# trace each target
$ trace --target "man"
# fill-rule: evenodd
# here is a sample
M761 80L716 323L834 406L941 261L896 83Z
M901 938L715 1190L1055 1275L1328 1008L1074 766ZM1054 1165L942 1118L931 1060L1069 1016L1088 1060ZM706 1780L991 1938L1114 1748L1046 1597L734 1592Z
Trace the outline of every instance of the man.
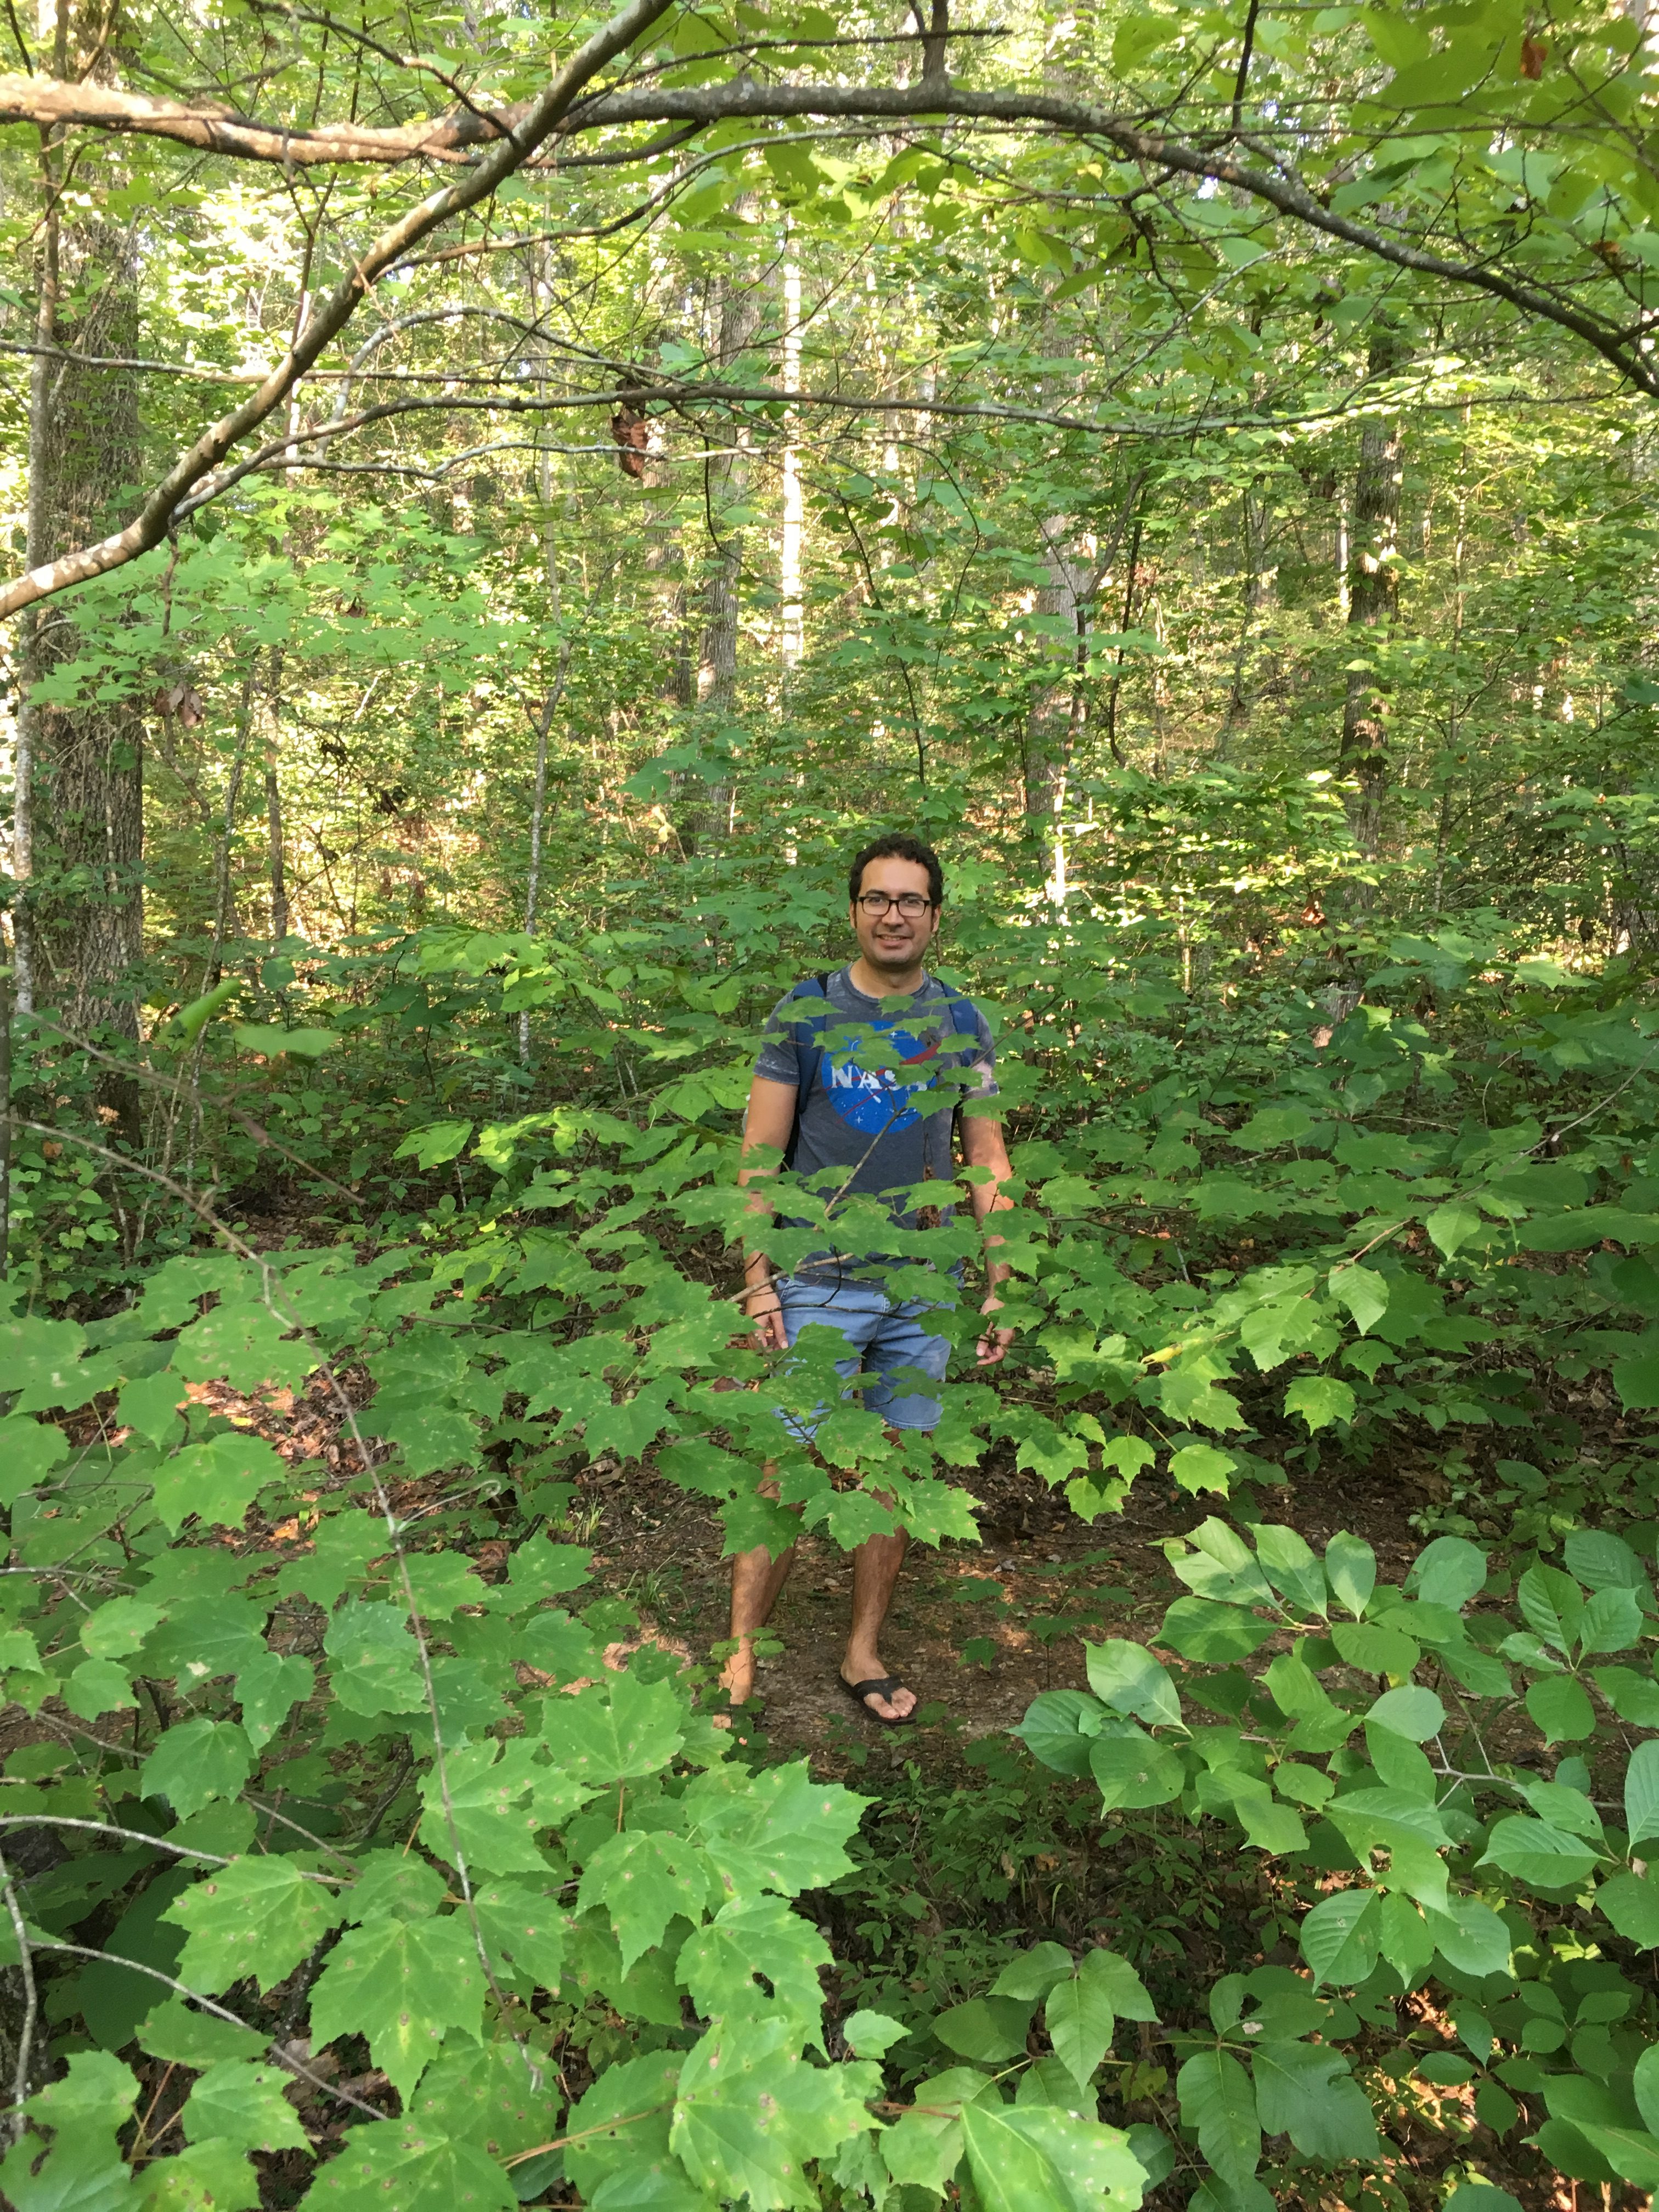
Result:
M850 865L848 916L859 949L850 966L799 987L774 1009L755 1068L743 1152L768 1147L804 1177L829 1168L847 1171L836 1197L896 1194L933 1175L952 1181L951 1129L967 1071L979 1096L995 1092L990 1031L977 1007L927 973L923 963L942 921L943 875L936 854L915 836L896 833L870 843ZM749 1252L744 1305L763 1350L787 1352L807 1325L830 1325L845 1335L850 1355L836 1367L848 1379L865 1371L864 1405L884 1416L890 1431L933 1429L940 1415L939 1400L889 1380L904 1369L943 1380L950 1342L925 1326L933 1301L892 1302L869 1255L813 1254L795 1275L775 1278L763 1253ZM918 1703L914 1692L885 1673L878 1644L907 1547L902 1531L870 1537L853 1551L852 1622L839 1674L844 1688L870 1717L889 1726L908 1723ZM735 1647L721 1678L735 1706L753 1690L753 1636L769 1618L794 1559L793 1547L775 1559L762 1547L733 1558L730 1633ZM991 1171L969 1187L976 1222L1012 1203L1000 1186L1012 1172L999 1120L965 1114L958 1118L963 1163ZM823 1048L820 1041L855 1023L889 1034L911 1081ZM749 1212L771 1217L774 1202L760 1182L775 1170L757 1164L739 1169L740 1183L757 1186ZM1013 1332L991 1325L978 1340L979 1365L1000 1362ZM1000 1309L996 1288L1009 1269L988 1257L985 1316ZM919 1215L896 1195L888 1210L896 1225L915 1228Z

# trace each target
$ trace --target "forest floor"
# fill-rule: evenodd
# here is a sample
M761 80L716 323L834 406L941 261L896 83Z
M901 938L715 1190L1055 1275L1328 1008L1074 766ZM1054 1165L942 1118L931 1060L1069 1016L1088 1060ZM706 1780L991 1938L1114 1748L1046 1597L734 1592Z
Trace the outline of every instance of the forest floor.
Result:
M938 1780L948 1779L972 1740L1015 1727L1040 1692L1085 1686L1080 1631L1150 1641L1170 1600L1182 1592L1161 1547L1165 1539L1187 1534L1212 1510L1291 1524L1316 1547L1344 1528L1372 1543L1382 1579L1400 1580L1424 1540L1409 1524L1425 1498L1389 1467L1334 1468L1224 1504L1137 1483L1121 1514L1087 1526L1035 1475L995 1462L951 1475L979 1504L981 1540L912 1546L883 1640L884 1663L921 1700L916 1723L899 1730L862 1717L836 1685L850 1603L850 1563L831 1541L804 1535L770 1626L783 1650L758 1662L764 1743L774 1756L806 1753L824 1778L845 1778L849 1768L915 1760ZM728 1569L714 1511L645 1468L582 1478L578 1509L598 1516L589 1534L598 1583L632 1604L659 1637L701 1661L727 1632Z

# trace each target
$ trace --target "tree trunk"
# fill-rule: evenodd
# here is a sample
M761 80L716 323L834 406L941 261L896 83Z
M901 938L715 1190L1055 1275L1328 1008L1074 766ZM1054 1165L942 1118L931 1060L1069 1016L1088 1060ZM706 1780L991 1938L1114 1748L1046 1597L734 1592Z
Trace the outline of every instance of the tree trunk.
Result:
M705 464L707 507L714 534L714 557L707 570L702 592L702 630L696 690L698 703L711 715L731 716L737 694L738 625L744 530L724 523L724 511L739 503L748 485L747 433L734 422L730 433L737 449L717 455ZM734 270L720 277L716 374L726 380L741 380L741 356L751 347L763 318L762 287ZM708 832L718 842L728 830L733 794L725 780L709 787L704 818ZM751 212L753 202L746 198L737 204L739 211Z
M278 772L280 750L283 661L283 648L278 645L272 649L269 710L269 735L264 755L264 792L267 823L270 934L274 945L280 945L289 933L289 911L285 874L283 823Z
M1396 613L1398 592L1397 552L1403 471L1403 431L1398 415L1376 415L1365 419L1354 490L1348 583L1349 659L1370 659L1370 642L1361 633L1385 631ZM1356 841L1364 854L1374 856L1379 846L1382 803L1388 776L1385 695L1369 668L1354 668L1348 674L1338 773L1357 787L1346 802ZM1385 375L1399 366L1404 353L1399 333L1384 327L1372 337L1368 362L1370 375Z
M125 701L66 709L36 699L37 687L82 645L70 599L42 605L23 641L27 789L20 795L31 883L27 980L37 999L51 1000L74 1031L106 1026L129 1039L137 1036L131 973L142 953L143 722L137 702ZM29 564L37 567L107 532L120 519L142 470L137 381L131 371L93 368L55 357L31 380ZM138 350L137 234L79 210L71 221L58 214L57 161L49 149L44 168L46 200L39 319L53 347L81 355L131 356ZM59 16L58 50L74 76L80 46L106 51L117 42L109 20ZM75 179L82 191L90 180L84 164Z

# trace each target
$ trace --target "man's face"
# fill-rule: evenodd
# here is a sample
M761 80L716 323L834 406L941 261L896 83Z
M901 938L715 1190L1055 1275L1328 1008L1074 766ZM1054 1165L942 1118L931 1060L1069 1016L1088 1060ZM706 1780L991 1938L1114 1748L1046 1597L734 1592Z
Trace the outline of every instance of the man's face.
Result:
M895 857L884 857L867 863L862 872L860 898L851 905L850 917L862 955L873 969L900 973L921 963L938 929L940 911L932 904L928 872L922 864ZM910 913L896 902L905 899L921 903Z

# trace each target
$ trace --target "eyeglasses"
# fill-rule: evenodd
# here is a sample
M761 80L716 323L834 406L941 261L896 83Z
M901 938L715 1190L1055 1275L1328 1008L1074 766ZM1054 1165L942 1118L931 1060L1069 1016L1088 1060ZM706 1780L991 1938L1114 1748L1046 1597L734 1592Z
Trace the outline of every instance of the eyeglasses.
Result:
M876 890L860 893L856 902L866 915L873 919L883 917L890 908L896 908L905 918L915 919L929 910L932 902L927 896L913 892L892 895Z

